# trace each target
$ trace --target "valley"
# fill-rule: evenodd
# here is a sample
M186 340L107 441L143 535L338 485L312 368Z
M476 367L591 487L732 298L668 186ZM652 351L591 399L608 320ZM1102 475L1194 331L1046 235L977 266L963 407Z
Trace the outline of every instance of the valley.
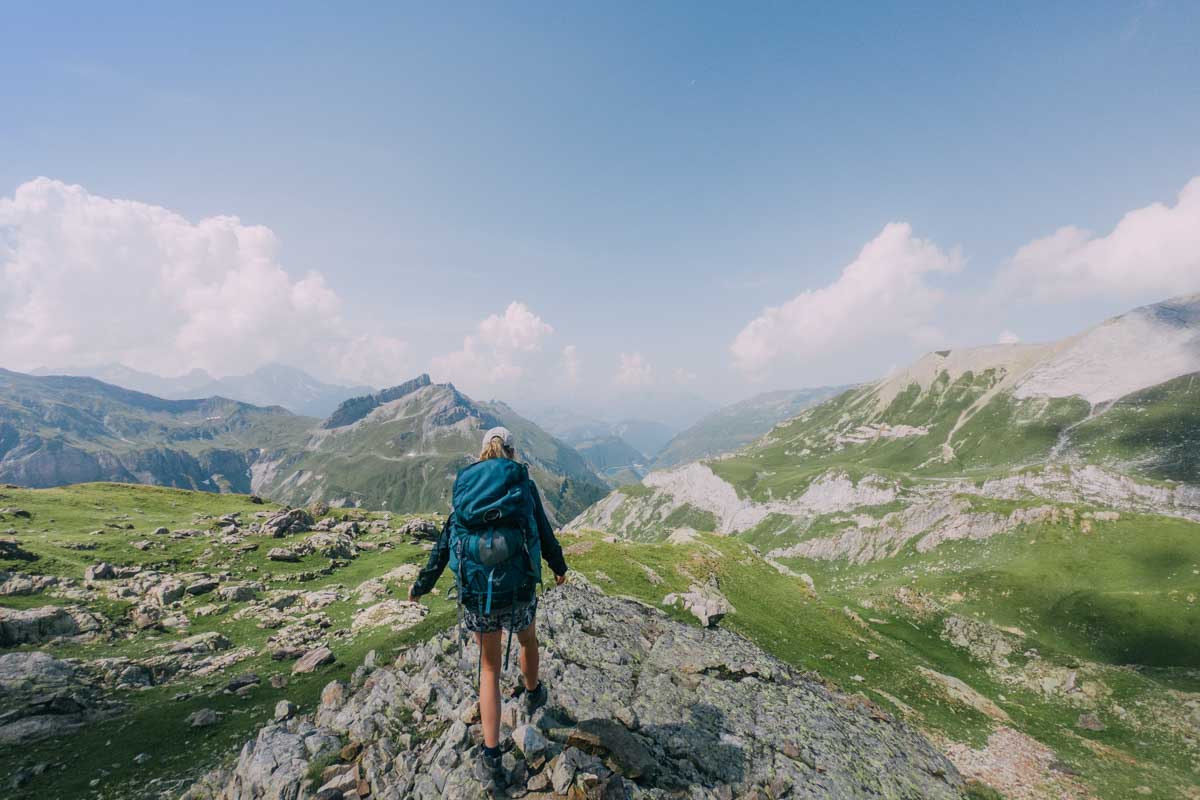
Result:
M163 401L96 383L33 385L4 373L25 399L6 408L24 436L2 463L28 465L51 436L96 458L165 439L200 460L215 444L249 458L245 482L214 476L182 489L112 483L0 489L0 738L16 743L0 762L15 796L256 798L337 785L343 797L477 795L462 754L475 731L465 682L473 648L452 654L453 605L442 590L418 605L404 599L446 508L449 482L486 425L512 428L561 530L572 582L546 594L548 667L558 694L537 724L548 738L545 763L512 763L532 798L598 784L636 796L656 796L679 780L706 791L781 796L839 784L849 796L906 796L900 785L921 785L928 796L1056 798L1200 797L1200 480L1195 461L1200 384L1199 298L1192 296L1136 310L1062 342L933 352L906 369L807 406L735 451L647 473L637 482L613 481L633 449L601 431L571 447L497 401L479 403L426 377L342 403L324 422L228 401ZM807 715L831 703L854 732L800 749L769 714L757 726L738 719L722 683L759 680ZM654 659L701 668L676 688L719 700L716 721L683 724ZM674 758L665 774L586 759L608 747ZM1152 341L1170 357L1133 373L1124 355L1126 341ZM868 758L853 778L845 760L882 747L903 754L895 775ZM671 737L706 731L742 744L728 753L701 739L688 756ZM633 695L610 695L598 687L625 683L624 662L650 671ZM96 413L97 393L140 414ZM240 449L265 429L273 446ZM615 662L603 642L627 642Z

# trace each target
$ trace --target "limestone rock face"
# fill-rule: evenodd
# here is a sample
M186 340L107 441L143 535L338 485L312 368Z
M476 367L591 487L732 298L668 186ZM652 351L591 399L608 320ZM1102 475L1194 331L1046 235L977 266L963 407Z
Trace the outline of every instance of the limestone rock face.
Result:
M292 509L274 514L263 523L262 529L265 534L277 538L282 537L289 533L297 533L310 530L313 523L313 517L304 509Z
M364 628L386 626L397 632L412 627L422 621L428 612L428 608L420 603L400 600L386 600L369 607L361 609L353 616L352 628L355 632Z
M102 618L78 606L44 606L36 608L21 610L0 608L0 647L9 647L22 644L37 644L63 637L93 636L103 632L105 624Z
M54 658L45 652L32 651L0 655L0 745L10 746L67 733L89 723L118 713L121 705L103 700L102 693L94 681L70 662Z
M652 798L680 797L909 798L961 798L964 782L951 763L917 732L901 723L872 714L858 701L830 690L727 630L689 627L638 601L607 597L581 581L548 592L539 606L539 631L543 646L543 675L550 692L549 704L527 719L518 702L508 702L502 711L504 748L510 738L526 758L505 757L510 797L540 792L537 796ZM349 741L358 764L358 796L417 798L483 798L471 771L482 735L471 709L476 700L474 645L460 649L451 631L400 652L394 665L373 669L356 692L338 683L314 714L265 726L227 773L207 777L184 795L190 799L258 800L312 796L321 784L304 778L312 761ZM519 680L515 658L501 682L504 695Z
M735 610L726 598L715 588L715 587L692 584L688 592L679 594L673 593L667 595L663 601L663 605L674 605L681 602L684 608L691 613L706 627L713 627L725 616Z

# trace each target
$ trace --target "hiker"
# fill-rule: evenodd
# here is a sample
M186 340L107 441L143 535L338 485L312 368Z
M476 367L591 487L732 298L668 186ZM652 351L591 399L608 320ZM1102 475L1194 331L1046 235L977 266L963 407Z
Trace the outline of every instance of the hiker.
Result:
M479 675L479 704L485 744L473 771L486 790L499 791L507 784L499 747L501 641L504 630L509 633L503 661L506 669L513 633L518 637L523 685L517 688L528 716L547 702L548 691L539 677L539 647L535 626L537 587L541 582L541 558L545 558L553 572L556 585L563 584L568 567L526 465L516 461L512 432L501 426L486 431L478 461L458 472L452 492L452 509L426 565L410 589L408 598L414 601L431 590L448 563L456 577L460 625L472 631L480 650Z

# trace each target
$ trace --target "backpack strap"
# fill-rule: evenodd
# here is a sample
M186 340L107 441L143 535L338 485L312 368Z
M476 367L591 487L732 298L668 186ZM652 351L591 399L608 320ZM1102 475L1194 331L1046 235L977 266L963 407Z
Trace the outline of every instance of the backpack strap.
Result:
M507 672L509 664L509 657L511 648L511 644L513 632L513 622L515 618L515 601L509 612L509 621L507 642L505 650L505 654L503 666L503 671Z

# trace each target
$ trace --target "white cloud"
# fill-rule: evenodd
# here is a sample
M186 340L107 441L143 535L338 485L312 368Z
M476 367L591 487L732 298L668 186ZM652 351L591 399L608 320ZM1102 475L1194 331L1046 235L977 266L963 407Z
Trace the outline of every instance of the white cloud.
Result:
M846 349L865 340L902 335L921 345L941 338L941 334L927 322L943 297L943 292L927 283L929 274L956 272L963 262L957 251L945 252L929 241L915 238L908 223L889 223L873 240L867 243L834 283L819 289L806 291L780 306L770 307L744 327L730 347L737 365L748 372L760 371L779 359L788 358L803 362Z
M567 385L572 387L578 385L581 375L582 369L582 365L575 345L568 345L562 348L561 362L562 366L562 371Z
M1073 226L1064 227L1045 237L1033 241L1020 248L1001 274L1001 286L1017 294L1027 294L1040 301L1066 301L1092 296L1126 299L1158 298L1170 295L1200 291L1200 176L1186 183L1174 207L1156 203L1126 213L1109 234L1097 237L1090 232Z
M618 385L631 388L649 386L653 381L653 372L651 366L640 353L620 353L618 367L615 377L615 381Z
M504 315L492 314L478 324L478 333L464 337L462 349L433 359L433 368L439 379L452 380L466 384L497 383L519 378L524 370L520 362L523 355L541 350L542 339L553 333L553 328L522 303L514 301L505 309Z
M1008 329L1002 331L997 340L999 344L1015 344L1020 342L1021 338L1015 333Z
M93 195L82 187L41 177L19 186L11 197L0 197L0 360L17 370L43 366L92 366L113 362L172 375L197 366L219 375L243 372L274 360L296 363L328 377L379 384L404 377L405 342L352 329L341 318L341 300L316 271L294 280L278 262L279 241L271 230L226 215L193 222L163 207Z

